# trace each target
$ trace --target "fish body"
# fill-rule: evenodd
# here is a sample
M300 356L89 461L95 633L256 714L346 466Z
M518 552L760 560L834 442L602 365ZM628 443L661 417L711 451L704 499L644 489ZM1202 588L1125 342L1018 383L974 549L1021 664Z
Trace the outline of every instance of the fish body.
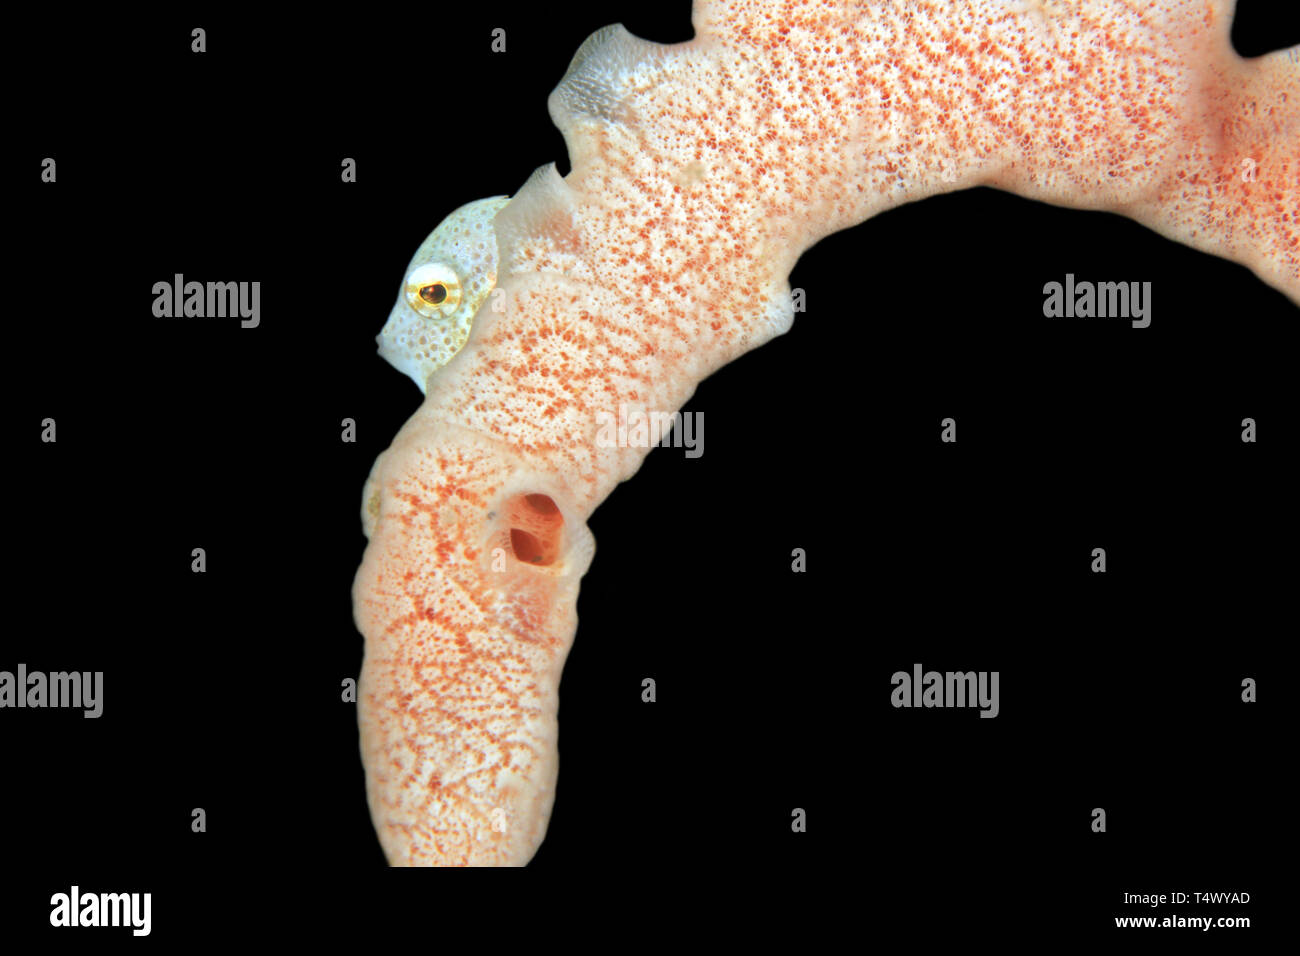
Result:
M396 302L377 339L380 356L413 380L423 393L429 376L448 363L466 344L476 314L485 305L496 283L497 244L492 222L509 197L497 196L468 203L449 214L422 243L409 263Z

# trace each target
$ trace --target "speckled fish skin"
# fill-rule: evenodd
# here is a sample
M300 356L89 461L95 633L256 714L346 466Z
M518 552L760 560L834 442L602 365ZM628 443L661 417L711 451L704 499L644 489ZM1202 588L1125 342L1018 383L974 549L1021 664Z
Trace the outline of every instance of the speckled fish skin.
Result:
M466 204L450 213L421 244L409 263L397 301L377 339L381 357L412 379L423 393L429 376L453 359L467 341L473 319L496 285L497 242L491 223L509 197L499 196ZM457 282L456 301L440 308L430 303L419 303L411 293L420 283L415 279L432 267L436 276Z
M1055 204L1119 211L1174 239L1245 264L1264 280L1300 301L1297 242L1300 75L1283 53L1245 62L1230 47L1231 3L1214 0L1058 0L858 3L730 0L695 4L695 40L664 47L607 27L584 43L550 101L551 116L566 138L573 171L562 180L551 165L537 171L493 220L499 251L493 309L480 308L462 352L429 378L425 402L373 467L362 515L370 543L353 587L356 620L367 641L359 707L369 803L383 849L393 865L519 865L528 862L545 835L557 777L557 680L575 634L577 586L595 551L585 520L613 488L637 470L647 450L598 443L597 412L678 409L711 371L789 329L793 316L786 277L800 254L820 238L905 202L982 183Z

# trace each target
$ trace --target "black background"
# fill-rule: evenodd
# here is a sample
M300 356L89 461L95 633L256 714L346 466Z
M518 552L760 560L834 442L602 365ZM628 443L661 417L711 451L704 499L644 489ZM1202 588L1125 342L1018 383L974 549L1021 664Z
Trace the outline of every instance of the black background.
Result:
M3 711L4 932L46 932L52 892L150 890L156 941L285 933L313 941L452 928L487 917L504 943L537 931L520 906L591 924L613 914L629 937L683 913L720 938L790 925L809 943L834 935L997 940L1152 937L1114 926L1124 892L1248 890L1252 904L1206 912L1253 917L1220 946L1260 942L1277 911L1289 751L1280 730L1291 672L1281 649L1295 625L1283 583L1292 581L1295 307L1241 267L1175 245L1116 215L1063 210L981 189L907 205L819 243L790 277L808 299L791 332L706 379L684 411L705 413L704 457L661 448L590 519L599 552L581 588L579 631L561 684L561 778L548 837L531 865L560 877L510 883L388 875L367 814L353 705L340 702L340 681L358 674L363 644L351 621L350 585L363 551L359 494L371 464L419 402L418 390L373 351L412 251L445 214L468 200L515 191L538 165L567 160L545 100L583 38L610 21L660 43L690 39L689 3L623 3L591 11L520 4L282 20L191 11L149 20L47 16L13 32L27 64L11 120L9 235L17 239L6 349L12 571L0 669L105 671L105 713ZM1152 327L1043 318L1042 285L1065 276L1152 282ZM1001 715L891 708L889 675L918 662L928 669L1001 671ZM192 279L262 281L262 324L153 318L151 285L179 272ZM1243 4L1233 41L1248 56L1300 42L1267 3ZM208 54L189 53L192 26L208 29ZM339 183L341 157L358 160L358 184ZM58 184L38 182L42 157L57 158ZM939 421L957 418L959 443L939 443ZM1259 704L1239 701L1244 676L1260 681ZM42 418L58 420L58 444L39 443ZM190 573L191 548L207 549L208 573ZM1090 573L1092 548L1107 548L1109 572ZM1259 443L1240 442L1242 418L1258 420ZM808 833L790 832L791 808L807 809ZM1091 808L1107 809L1108 833L1090 832ZM808 573L790 573L793 547L808 550ZM490 53L490 31L507 29L507 54ZM126 930L65 930L93 943ZM207 810L208 833L190 832L192 808ZM358 421L357 443L339 441L342 418ZM657 679L658 703L639 701L645 676Z

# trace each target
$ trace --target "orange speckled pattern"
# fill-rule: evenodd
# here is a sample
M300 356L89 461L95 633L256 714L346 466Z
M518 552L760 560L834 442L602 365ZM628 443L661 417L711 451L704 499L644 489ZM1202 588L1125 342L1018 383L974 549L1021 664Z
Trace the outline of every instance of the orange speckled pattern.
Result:
M565 136L573 171L562 180L551 165L537 171L496 217L498 289L476 316L466 348L430 378L425 402L376 463L362 501L369 546L353 590L357 624L367 640L360 699L361 737L371 811L384 851L392 865L526 864L545 835L557 772L557 684L576 629L577 586L595 551L585 520L614 487L637 470L647 449L599 447L597 413L677 410L711 371L788 329L794 317L786 278L800 254L819 239L894 206L940 192L987 184L1054 204L1118 211L1175 240L1242 263L1300 302L1300 70L1283 52L1246 62L1228 42L1233 6L1222 0L968 0L850 3L827 0L722 0L694 5L695 40L663 47L608 27L585 42L550 100L551 115Z

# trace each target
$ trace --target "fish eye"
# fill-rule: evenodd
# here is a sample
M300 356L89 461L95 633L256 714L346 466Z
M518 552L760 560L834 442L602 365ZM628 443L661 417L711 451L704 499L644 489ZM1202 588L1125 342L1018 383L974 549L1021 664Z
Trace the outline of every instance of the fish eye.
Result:
M461 288L457 275L450 267L437 263L430 263L421 266L411 272L406 281L405 293L409 303L421 315L431 318L448 317L456 310L461 298Z

